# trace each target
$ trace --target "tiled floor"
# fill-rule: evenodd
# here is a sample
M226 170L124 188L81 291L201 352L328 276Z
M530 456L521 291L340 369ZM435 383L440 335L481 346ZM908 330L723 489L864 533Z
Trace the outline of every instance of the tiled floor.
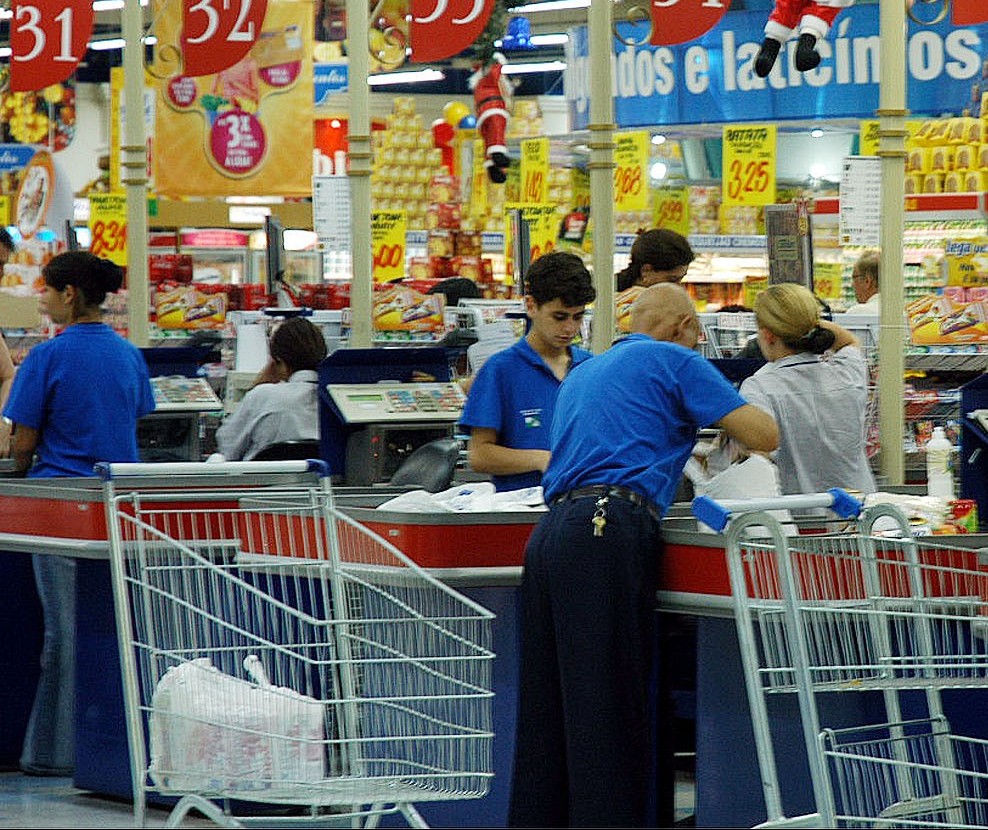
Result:
M108 830L135 826L131 804L96 796L75 788L69 778L37 778L12 772L0 774L0 830L21 830L25 828L77 828L81 830ZM693 780L683 777L677 783L676 802L677 826L688 826L693 810ZM164 827L169 813L164 809L152 807L148 809L147 827L154 828ZM186 818L182 826L194 828L216 827L211 823L197 816Z

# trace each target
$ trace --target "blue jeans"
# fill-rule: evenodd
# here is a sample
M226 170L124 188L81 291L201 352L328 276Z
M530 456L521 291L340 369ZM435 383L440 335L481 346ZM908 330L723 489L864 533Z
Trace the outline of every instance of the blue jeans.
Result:
M43 610L45 627L41 657L41 674L24 741L20 765L24 772L46 774L71 775L74 766L75 583L77 565L74 559L57 555L35 554L32 558L36 584Z

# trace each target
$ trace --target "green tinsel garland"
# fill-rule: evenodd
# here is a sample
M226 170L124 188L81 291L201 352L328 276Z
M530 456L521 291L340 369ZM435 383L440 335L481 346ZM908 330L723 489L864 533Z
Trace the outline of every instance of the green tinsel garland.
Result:
M494 43L504 37L511 10L531 0L496 0L492 13L485 27L472 48L474 58L483 65L488 64L497 50Z

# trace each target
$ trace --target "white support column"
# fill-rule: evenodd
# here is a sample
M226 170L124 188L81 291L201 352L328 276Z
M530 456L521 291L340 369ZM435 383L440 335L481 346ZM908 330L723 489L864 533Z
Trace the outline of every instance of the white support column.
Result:
M351 208L351 248L352 252L351 323L350 346L366 348L374 345L371 315L372 283L371 206L370 182L371 166L370 127L370 88L368 82L370 67L369 42L369 12L366 0L346 0L347 27L350 46L348 50L349 74L349 172Z
M127 279L128 301L128 339L137 346L144 347L149 344L149 325L147 185L147 140L144 117L144 74L143 13L139 0L126 0L122 12L122 32L125 43L123 54L125 118L122 148L121 177L126 193L127 215Z
M597 296L594 306L592 340L591 346L594 353L601 353L608 348L613 340L615 331L614 272L613 133L615 128L612 92L613 11L611 2L593 2L589 10L590 108L590 159L589 164L591 214L593 221L593 275Z
M903 255L905 182L906 93L905 60L906 27L905 4L900 0L880 0L880 52L879 155L882 161L880 305L879 362L879 416L880 468L890 486L904 484L904 457L903 453L904 415L903 394L905 326L904 321Z

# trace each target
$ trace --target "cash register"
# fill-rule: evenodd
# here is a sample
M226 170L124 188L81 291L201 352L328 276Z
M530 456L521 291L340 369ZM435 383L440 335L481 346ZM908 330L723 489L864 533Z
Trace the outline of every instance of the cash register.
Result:
M455 382L429 383L381 383L374 384L327 384L326 391L340 417L352 429L346 441L345 464L345 482L349 485L369 485L388 481L405 459L419 446L439 438L451 437L462 412L466 396Z
M138 421L138 449L143 462L186 461L200 461L203 455L202 436L202 415L209 413L222 413L223 404L205 378L170 375L151 378L156 410Z

